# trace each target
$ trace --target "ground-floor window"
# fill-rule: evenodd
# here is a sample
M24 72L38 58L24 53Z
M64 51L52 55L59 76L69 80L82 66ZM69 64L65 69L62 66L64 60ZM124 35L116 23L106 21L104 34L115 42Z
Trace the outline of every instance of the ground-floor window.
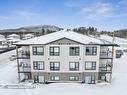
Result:
M51 81L59 81L60 80L60 76L52 76L50 77Z
M37 83L43 83L44 81L44 76L34 76L34 82Z
M85 76L85 83L90 84L94 84L95 82L95 76Z
M79 79L79 77L77 76L70 76L69 79L71 81L78 81Z

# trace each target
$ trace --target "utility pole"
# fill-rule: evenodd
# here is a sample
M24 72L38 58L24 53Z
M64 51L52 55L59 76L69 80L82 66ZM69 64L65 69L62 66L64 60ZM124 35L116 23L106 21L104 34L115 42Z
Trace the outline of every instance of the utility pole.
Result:
M112 79L112 71L113 65L114 55L115 51L114 46L115 36L113 31L113 35L112 44L113 44L112 49L112 57L111 66L111 70L110 79L110 83Z

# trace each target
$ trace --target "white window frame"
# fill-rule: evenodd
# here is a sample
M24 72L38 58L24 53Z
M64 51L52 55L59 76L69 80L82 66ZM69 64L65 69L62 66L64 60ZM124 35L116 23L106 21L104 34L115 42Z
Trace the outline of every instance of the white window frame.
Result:
M69 55L72 56L79 56L80 54L80 47L70 47L69 50Z
M44 47L42 46L33 46L32 49L33 47L32 51L33 49L33 55L44 55ZM40 50L41 48L41 52Z
M79 62L69 62L69 70L72 71L79 71Z
M85 64L85 70L96 70L96 61L86 61Z
M60 69L60 62L50 62L50 70L52 70L59 71Z
M95 76L85 76L85 83L90 84L95 84ZM86 80L87 78L87 82Z
M88 55L97 55L97 46L87 46L85 52L86 50L85 54Z
M33 61L33 69L36 70L44 70L44 61Z
M51 81L59 81L60 80L60 76L51 76L50 80L51 78Z
M41 76L35 75L34 78L34 82L37 83L43 83L44 81L44 76ZM43 77L43 81L41 81L39 80Z
M50 47L50 56L60 56L60 47L56 46L52 47Z
M69 79L71 81L78 81L79 80L79 76L70 76Z

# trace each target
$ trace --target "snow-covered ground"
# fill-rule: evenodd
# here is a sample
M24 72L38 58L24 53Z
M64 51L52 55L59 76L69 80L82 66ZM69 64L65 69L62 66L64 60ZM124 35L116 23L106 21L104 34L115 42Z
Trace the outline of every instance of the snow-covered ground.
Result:
M123 53L125 54L120 58L118 59L114 59L113 74L112 80L111 84L98 84L92 85L76 83L61 83L43 84L38 84L35 89L6 89L0 88L0 95L126 95L127 93L127 63L126 58L127 60L127 54ZM15 52L16 51L12 51L2 54L0 54L0 85L7 84L17 84L18 82L17 77L18 79L17 74L16 61L9 61L9 57L13 54L14 56Z

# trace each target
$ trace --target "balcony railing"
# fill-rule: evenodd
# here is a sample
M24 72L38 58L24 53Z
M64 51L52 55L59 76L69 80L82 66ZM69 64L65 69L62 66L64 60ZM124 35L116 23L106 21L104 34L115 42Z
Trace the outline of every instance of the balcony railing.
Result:
M30 64L21 62L19 65L19 72L30 72L31 70L31 65Z
M30 52L28 51L21 51L23 52L19 52L18 55L18 59L29 59L30 57Z
M31 70L31 68L29 67L19 67L19 72L30 72Z
M111 63L108 63L104 64L100 64L99 67L99 72L104 73L110 73L111 71Z
M100 52L100 58L102 58L111 59L112 57L112 52Z

